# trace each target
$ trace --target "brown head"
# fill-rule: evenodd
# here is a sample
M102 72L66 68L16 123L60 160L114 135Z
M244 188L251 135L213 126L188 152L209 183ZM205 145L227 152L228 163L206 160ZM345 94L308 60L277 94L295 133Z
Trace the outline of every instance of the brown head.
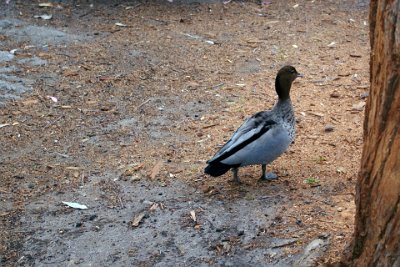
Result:
M292 66L288 65L283 67L282 67L278 72L275 83L275 88L280 100L284 100L290 98L289 94L292 83L297 77L304 77Z

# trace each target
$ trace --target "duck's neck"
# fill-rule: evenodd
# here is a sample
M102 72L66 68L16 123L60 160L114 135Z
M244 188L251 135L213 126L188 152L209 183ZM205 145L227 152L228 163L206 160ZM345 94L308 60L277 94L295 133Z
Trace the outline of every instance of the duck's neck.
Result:
M291 86L291 82L285 79L280 79L282 78L278 75L276 78L275 83L275 87L277 95L278 93L279 99L285 100L290 98L289 94Z
M275 105L275 108L277 108L289 106L291 107L292 105L291 99L289 98L284 99L278 98L278 100Z
M273 108L273 110L275 113L276 114L284 116L282 117L293 116L294 113L291 100L290 98L282 99L280 97Z

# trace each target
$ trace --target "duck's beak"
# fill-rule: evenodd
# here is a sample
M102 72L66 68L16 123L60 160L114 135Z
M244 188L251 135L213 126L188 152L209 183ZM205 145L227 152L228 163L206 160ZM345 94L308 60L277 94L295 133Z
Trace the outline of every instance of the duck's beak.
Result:
M305 76L304 75L299 73L297 73L297 78L301 78Z

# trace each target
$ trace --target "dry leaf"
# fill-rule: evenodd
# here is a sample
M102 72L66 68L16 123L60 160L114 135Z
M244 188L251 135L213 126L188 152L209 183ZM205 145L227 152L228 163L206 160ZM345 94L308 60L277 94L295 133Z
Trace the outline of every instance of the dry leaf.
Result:
M51 96L46 96L47 98L52 100L53 102L57 103L58 101L59 100L55 97Z
M253 39L249 39L245 41L248 43L262 43L263 41L259 39L251 38Z
M140 213L134 217L132 221L131 220L131 225L134 227L138 227L138 226L145 215L145 214L146 213L142 212Z
M79 72L75 70L65 70L64 72L63 70L63 75L66 77L74 76L78 76L79 74Z
M163 165L163 161L161 160L157 162L153 168L151 172L150 178L152 179L156 179L155 178L159 173Z
M24 105L30 105L38 103L39 101L38 99L34 99L30 98L32 99L27 99L20 102Z
M144 164L142 163L139 164L131 168L133 172L134 171L137 171L143 168L144 166Z
M116 26L123 27L127 27L127 25L122 23L116 22L118 23L115 23Z
M7 123L6 123L4 124L0 124L0 128L1 128L11 125Z
M82 168L78 167L70 166L65 168L67 170L79 170Z
M190 213L191 217L195 223L197 221L196 214L194 210L191 210Z
M90 70L93 69L89 66L85 65L80 65L79 68L82 68L86 70Z
M72 208L77 209L87 209L89 208L85 205L80 204L75 202L68 202L62 201L62 203Z
M269 24L276 24L280 22L281 21L274 20L276 21L268 21L264 23L268 25Z
M41 7L53 7L53 4L49 2L47 3L39 3L38 6Z
M117 79L115 77L111 76L103 76L99 77L99 80L102 81L111 81Z
M153 203L151 207L150 206L150 211L152 211L156 210L159 206L159 204L157 203Z
M42 15L35 15L34 18L39 18L44 20L48 20L52 19L52 15L50 14L51 15L44 14Z
M317 112L313 112L309 111L308 113L311 115L313 115L319 117L324 117L324 114Z
M123 177L129 176L133 176L136 172L142 168L143 168L144 165L142 164L131 164L133 165L129 165L122 174L121 176L125 176Z

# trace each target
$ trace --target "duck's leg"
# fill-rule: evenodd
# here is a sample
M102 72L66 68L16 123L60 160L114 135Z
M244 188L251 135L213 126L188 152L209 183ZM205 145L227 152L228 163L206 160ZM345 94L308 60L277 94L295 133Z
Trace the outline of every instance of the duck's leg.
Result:
M266 164L262 164L262 174L260 180L263 181L270 181L278 179L278 176L275 174L271 172L266 173Z
M241 183L240 179L238 175L238 169L239 168L236 167L232 168L233 178L232 182L239 184Z

